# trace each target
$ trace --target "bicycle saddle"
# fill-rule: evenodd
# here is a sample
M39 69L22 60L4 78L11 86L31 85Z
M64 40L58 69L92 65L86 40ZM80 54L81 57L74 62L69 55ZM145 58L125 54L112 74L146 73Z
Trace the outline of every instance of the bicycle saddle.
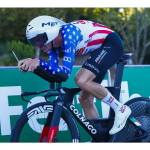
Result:
M130 58L133 54L134 53L125 53L127 54L123 54L119 61L120 62L124 61Z
M65 82L68 78L68 74L59 72L59 73L54 74L56 75L52 75L48 73L42 68L39 66L35 69L34 68L34 72L33 73L39 76L50 83L60 83Z

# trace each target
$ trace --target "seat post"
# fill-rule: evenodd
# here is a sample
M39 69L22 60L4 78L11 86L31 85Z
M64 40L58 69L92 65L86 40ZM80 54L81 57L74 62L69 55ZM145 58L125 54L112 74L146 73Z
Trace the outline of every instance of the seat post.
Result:
M117 64L117 68L115 78L114 87L121 87L122 78L123 74L124 65L127 64L127 61L121 61L120 63L120 60Z
M61 83L56 83L56 88L61 88Z
M55 83L50 83L50 89L54 89L55 87Z

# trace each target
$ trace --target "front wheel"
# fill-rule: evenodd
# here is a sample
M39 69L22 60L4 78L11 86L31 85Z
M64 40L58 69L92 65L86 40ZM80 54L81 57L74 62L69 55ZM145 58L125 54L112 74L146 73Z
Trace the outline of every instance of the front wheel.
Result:
M12 132L10 138L10 142L39 142L40 137L45 123L47 118L48 114L52 115L55 104L54 103L46 102L42 102L44 103L39 103L32 106L25 110L19 117L15 123L13 127ZM56 136L53 142L78 142L80 141L79 132L76 123L73 118L65 108L63 108L62 114L59 125L58 131ZM46 135L42 140L42 142L46 142L47 138Z

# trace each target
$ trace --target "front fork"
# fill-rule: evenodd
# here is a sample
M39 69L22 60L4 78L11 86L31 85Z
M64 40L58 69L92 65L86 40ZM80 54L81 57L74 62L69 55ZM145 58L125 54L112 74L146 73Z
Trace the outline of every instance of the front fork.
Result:
M43 129L42 132L39 142L45 142L52 143L57 133L58 129L61 116L63 108L64 102L64 101L57 100L55 103L55 107L53 113L49 113L45 124ZM46 139L48 140L44 140L44 138Z

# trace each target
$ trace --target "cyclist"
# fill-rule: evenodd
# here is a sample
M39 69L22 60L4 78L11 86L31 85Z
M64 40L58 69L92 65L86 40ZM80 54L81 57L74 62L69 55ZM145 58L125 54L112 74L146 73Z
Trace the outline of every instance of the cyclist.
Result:
M40 48L49 55L49 63L42 60L38 58L34 59L30 58L19 61L18 67L21 72L27 72L25 71L33 72L35 67L40 66L48 72L48 73L53 74L60 72L67 73L69 78L74 62L75 55L82 55L90 53L90 55L79 71L75 77L75 82L81 89L79 100L84 112L86 119L95 119L99 117L96 107L93 101L94 97L109 105L113 109L115 113L115 119L114 124L112 128L108 133L112 135L120 131L125 125L127 119L131 113L131 109L127 106L122 104L118 101L100 84L104 78L107 71L110 68L120 59L124 52L124 46L118 34L112 30L105 26L91 21L81 20L77 20L73 22L67 24L60 20L50 16L39 16L30 21L26 29L26 36L30 45ZM59 67L59 60L58 56L60 51L64 52L62 67Z

